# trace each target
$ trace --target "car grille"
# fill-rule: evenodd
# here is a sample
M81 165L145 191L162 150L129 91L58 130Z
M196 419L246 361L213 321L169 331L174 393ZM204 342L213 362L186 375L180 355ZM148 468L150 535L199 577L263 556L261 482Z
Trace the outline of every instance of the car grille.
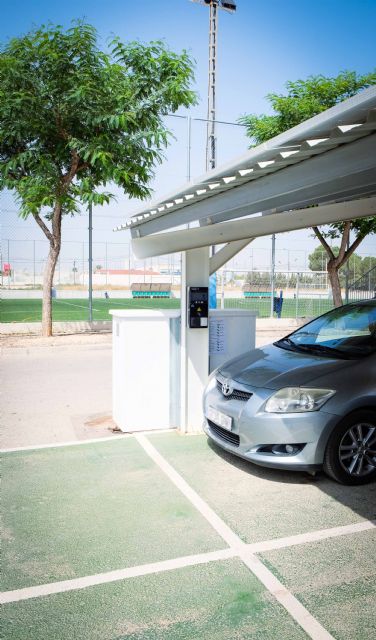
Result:
M223 383L218 380L217 381L217 387L218 389L222 394L225 399L235 399L243 401L246 401L250 399L252 395L252 393L243 391L238 389L234 389L231 395L225 396L222 392L222 384Z
M234 445L235 446L239 446L240 442L239 435L227 430L220 427L214 423L210 420L207 420L210 430L214 435L221 439Z

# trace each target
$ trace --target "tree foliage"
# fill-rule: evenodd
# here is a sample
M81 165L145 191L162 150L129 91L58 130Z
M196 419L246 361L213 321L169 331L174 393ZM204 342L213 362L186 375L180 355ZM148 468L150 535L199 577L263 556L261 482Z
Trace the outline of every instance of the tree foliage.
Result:
M49 240L50 252L45 283L44 309L48 304L49 291L61 242L61 222L64 215L78 213L81 204L106 204L113 196L106 188L112 183L122 188L128 196L143 199L150 195L149 183L168 143L170 136L162 117L182 106L188 107L197 101L190 87L193 64L185 50L179 55L169 50L163 42L158 41L145 44L138 42L122 43L117 37L110 42L108 53L98 49L96 29L83 22L77 22L68 31L59 26L43 26L19 38L15 38L0 48L0 189L8 188L14 191L19 203L21 217L33 216Z
M322 76L310 76L305 80L289 81L285 84L287 91L286 95L273 93L268 94L267 98L273 110L271 115L263 114L258 116L254 114L244 115L239 119L240 123L246 126L246 131L252 142L251 146L259 144L291 128L354 95L360 91L376 83L376 69L368 74L360 75L352 71L345 71L333 78ZM351 256L365 237L372 233L376 233L376 221L375 216L346 222L334 224L323 228L314 227L314 231L327 255L327 267L333 293L334 301L337 306L342 304L341 290L338 274L339 270ZM336 255L329 244L327 239L340 239L340 244ZM350 233L353 241L349 243Z
M348 270L349 282L352 283L364 276L372 269L376 266L376 257L368 256L362 257L354 252L349 259L340 273L340 281L343 287L346 277L346 273ZM313 271L325 271L328 258L327 253L321 245L318 245L308 257L309 263L309 268ZM336 246L331 247L334 256L338 256L340 247Z
M355 95L361 90L376 84L376 69L368 74L358 75L352 71L341 72L337 77L331 78L320 75L309 77L305 80L289 81L285 84L287 91L286 95L274 93L267 94L267 98L272 108L274 113L270 115L243 115L238 121L247 127L246 131L249 138L253 139L254 144L260 144L341 102L346 99Z

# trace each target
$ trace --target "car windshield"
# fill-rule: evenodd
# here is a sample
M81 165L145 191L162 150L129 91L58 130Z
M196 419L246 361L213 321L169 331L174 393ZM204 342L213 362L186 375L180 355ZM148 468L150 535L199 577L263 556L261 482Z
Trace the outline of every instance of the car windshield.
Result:
M363 357L376 352L376 301L370 300L369 302L360 304L352 304L337 308L313 321L275 344L281 347L297 351L308 352L314 355L319 355L342 358L354 358Z

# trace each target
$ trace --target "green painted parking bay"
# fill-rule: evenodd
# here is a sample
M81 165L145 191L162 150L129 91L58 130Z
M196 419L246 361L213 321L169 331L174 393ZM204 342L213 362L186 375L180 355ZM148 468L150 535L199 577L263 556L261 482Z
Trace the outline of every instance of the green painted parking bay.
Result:
M367 640L376 637L376 528L369 531L303 545L262 554L263 561L289 590L301 601L315 618L338 640Z
M307 637L287 613L237 558L229 560L155 574L51 596L42 597L5 605L3 609L3 631L7 640L18 640L23 637L32 640L72 640L121 640L199 640L273 640L280 638L291 640L303 640Z
M321 474L315 479L304 473L280 471L262 468L227 453L215 445L211 445L205 435L184 437L174 433L161 433L148 436L153 445L216 512L245 542L251 543L356 523L376 519L375 484L353 487L343 487Z
M4 512L2 590L10 590L100 573L122 568L220 549L226 546L221 538L152 461L133 438L123 438L118 440L76 446L9 453L3 456L3 508Z

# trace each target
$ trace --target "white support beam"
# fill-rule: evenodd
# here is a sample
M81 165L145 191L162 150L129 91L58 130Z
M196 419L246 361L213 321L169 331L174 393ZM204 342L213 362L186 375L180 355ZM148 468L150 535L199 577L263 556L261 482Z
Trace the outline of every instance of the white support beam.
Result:
M140 259L162 255L213 245L259 237L327 224L369 216L376 215L376 197L362 199L290 211L262 216L257 216L246 219L215 224L204 227L166 233L132 239L132 248L136 257Z
M209 260L209 272L211 276L214 273L249 244L249 243L253 241L253 238L247 239L228 243L212 256Z

